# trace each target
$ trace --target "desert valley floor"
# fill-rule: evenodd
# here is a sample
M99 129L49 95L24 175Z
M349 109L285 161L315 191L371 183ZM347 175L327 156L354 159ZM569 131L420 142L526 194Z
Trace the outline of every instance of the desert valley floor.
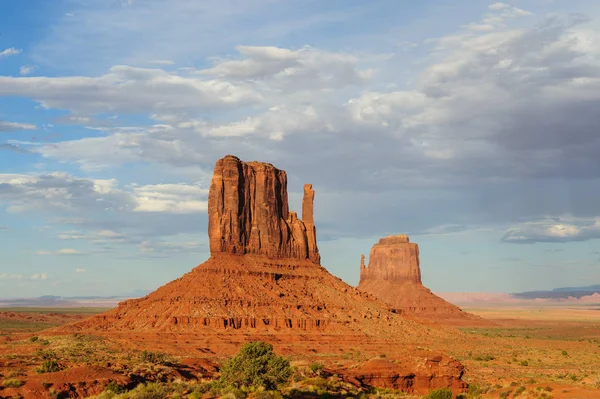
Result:
M494 322L494 327L460 327L460 335L452 334L446 340L441 334L423 343L419 350L427 353L430 345L436 348L444 347L448 354L465 365L464 381L479 388L481 398L600 398L600 305L587 304L583 306L536 305L477 308L465 309ZM93 387L104 385L111 380L127 383L130 378L124 370L134 371L142 378L144 373L154 373L156 379L208 377L247 337L232 335L230 341L217 343L224 349L223 354L216 354L204 349L207 345L206 338L192 334L160 333L138 334L136 341L129 341L127 334L99 335L58 335L49 328L84 319L101 309L16 309L3 309L0 313L0 373L3 380L13 379L25 383L21 388L5 388L0 391L0 397L12 397L17 391L40 392L39 398L51 389L98 393ZM313 362L322 362L330 370L345 369L377 359L401 362L404 356L414 356L398 346L366 346L357 341L347 342L343 351L326 351L328 339L335 340L335 336L324 336L319 346L298 334L274 343L276 351L289 357L295 365L300 366ZM168 366L155 366L150 370L144 370L144 365L136 365L137 354L145 349L159 351L172 356L174 365ZM55 373L37 374L35 370L44 362L44 353L59 353L60 361L70 367ZM298 355L306 352L307 346L313 346L313 355Z

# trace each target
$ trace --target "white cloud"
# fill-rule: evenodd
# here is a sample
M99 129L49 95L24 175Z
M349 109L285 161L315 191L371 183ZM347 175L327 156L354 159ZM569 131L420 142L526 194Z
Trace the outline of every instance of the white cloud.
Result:
M133 210L137 212L167 212L180 213L201 212L207 210L207 203L208 189L203 188L196 186L192 186L185 184L160 184L158 185L148 185L137 187L133 187L133 191L136 197L137 205Z
M522 223L516 226L511 227L506 233L502 240L509 243L514 243L529 244L539 242L562 242L585 241L600 238L600 218L594 219L588 219L574 218L570 216L559 218L548 218L541 220Z
M12 132L24 130L32 130L37 129L37 126L33 124L27 123L23 123L11 122L0 120L0 132Z
M244 79L266 81L270 89L286 90L287 93L300 90L322 90L330 88L339 88L351 85L361 85L367 82L372 75L371 70L360 70L358 66L360 59L355 55L344 53L335 53L323 51L309 47L305 47L297 50L268 46L238 46L237 50L245 58L241 60L218 60L213 68L198 71L199 74L212 75L222 78L235 80Z
M53 78L45 77L18 77L0 76L0 95L26 96L37 100L46 108L68 109L80 115L119 111L129 113L156 111L196 111L232 107L257 103L261 101L261 96L246 85L215 79L200 79L158 69L148 69L125 66L113 66L108 73L97 77L74 76Z
M0 174L0 200L9 203L9 211L16 212L23 212L31 210L58 212L84 213L94 211L123 213L134 212L193 213L206 210L207 190L194 185L180 184L146 185L139 186L135 185L120 188L116 179L96 179L78 178L62 172L56 172L47 174L28 175L18 174ZM103 230L101 234L107 235L108 230Z
M14 48L8 48L2 51L0 51L0 58L7 57L20 54L22 50Z
M39 68L38 66L34 65L24 65L20 67L20 75L25 76L31 75L32 73L36 72Z
M488 6L489 9L495 11L497 11L511 8L512 6L506 3L498 2L497 2Z
M83 268L79 268L75 269L75 272L78 273L83 273L87 272L87 270Z
M82 255L85 253L78 250L70 248L64 248L54 251L37 251L36 254L39 255L62 255L66 256L75 255Z
M32 280L47 280L49 276L49 274L47 273L35 273L37 274L33 274L30 278Z

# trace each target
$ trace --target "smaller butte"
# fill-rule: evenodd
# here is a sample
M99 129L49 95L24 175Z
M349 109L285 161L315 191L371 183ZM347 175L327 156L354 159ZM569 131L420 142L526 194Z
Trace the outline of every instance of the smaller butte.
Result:
M369 264L365 266L365 255L361 257L359 289L375 296L387 303L395 310L425 322L433 322L450 325L486 325L490 323L484 319L464 311L434 294L422 284L421 275L418 244L411 243L407 235L396 235L382 238L372 248L370 253Z

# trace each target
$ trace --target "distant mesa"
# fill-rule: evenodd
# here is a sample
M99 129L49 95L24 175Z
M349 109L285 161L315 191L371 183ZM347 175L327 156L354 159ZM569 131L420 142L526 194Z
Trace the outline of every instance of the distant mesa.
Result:
M365 263L365 256L361 256L359 289L372 294L389 304L393 309L421 320L453 325L473 324L489 324L486 320L466 312L439 297L422 285L419 255L419 246L415 243L411 243L407 235L395 235L380 239L371 249L368 267Z

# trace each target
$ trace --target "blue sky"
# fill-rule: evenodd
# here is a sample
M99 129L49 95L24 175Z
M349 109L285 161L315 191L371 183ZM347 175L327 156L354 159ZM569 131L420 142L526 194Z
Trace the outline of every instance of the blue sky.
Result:
M360 257L383 235L406 233L420 245L423 280L434 291L510 292L600 283L600 92L600 6L593 0L429 1L377 0L373 1L189 0L89 0L23 1L7 0L0 5L0 259L0 297L55 295L113 295L155 288L186 272L207 258L207 191L214 162L226 154L270 162L288 171L292 209L299 210L302 184L313 183L316 193L315 213L324 267L351 284L358 283Z

